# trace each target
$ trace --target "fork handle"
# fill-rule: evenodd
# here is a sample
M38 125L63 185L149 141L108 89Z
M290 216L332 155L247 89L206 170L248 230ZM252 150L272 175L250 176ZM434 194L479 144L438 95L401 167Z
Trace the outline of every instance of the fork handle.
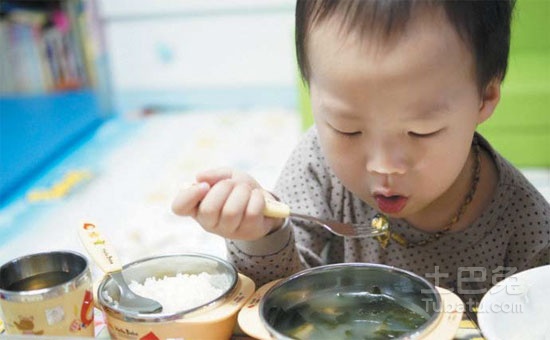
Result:
M290 214L290 207L284 203L279 201L277 201L270 199L265 199L265 207L263 212L264 216L274 218L285 218L289 216Z

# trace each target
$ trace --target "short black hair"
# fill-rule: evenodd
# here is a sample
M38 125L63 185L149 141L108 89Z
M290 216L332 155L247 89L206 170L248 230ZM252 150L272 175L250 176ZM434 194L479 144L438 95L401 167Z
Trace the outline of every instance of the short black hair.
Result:
M402 32L411 15L412 10L422 6L442 6L448 19L459 35L471 50L475 61L475 69L478 87L481 91L494 79L503 80L506 73L510 44L511 21L515 0L335 0L297 0L295 14L295 40L298 66L304 82L309 83L310 71L306 48L309 30L314 25L337 15L342 19L342 23L348 31L355 31L362 34L366 32L378 34L382 37L388 37Z

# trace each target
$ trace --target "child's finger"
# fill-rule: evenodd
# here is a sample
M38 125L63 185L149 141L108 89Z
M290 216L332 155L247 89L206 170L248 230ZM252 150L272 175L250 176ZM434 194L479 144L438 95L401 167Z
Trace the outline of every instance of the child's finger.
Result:
M232 178L233 172L232 168L227 168L223 167L225 168L220 168L212 169L201 172L196 175L196 180L199 182L205 182L212 186L219 182L223 180Z
M246 210L251 193L251 190L249 186L241 183L236 185L228 197L223 207L223 209L218 222L219 228L217 229L224 229L223 233L231 233L239 227L244 214Z
M223 180L212 186L208 193L200 203L197 212L195 219L200 223L205 230L213 232L218 225L220 217L223 207L235 184L232 180Z
M249 240L257 239L263 236L269 232L271 228L271 223L264 218L263 213L265 205L265 200L264 195L261 189L256 189L251 192L249 201L244 215L242 219L240 231L238 229L239 238Z
M210 184L203 182L199 183L196 183L192 185L189 185L180 190L173 202L171 207L173 212L178 215L185 216L190 216L194 217L196 214L197 208L200 202L205 196L208 192L210 188Z

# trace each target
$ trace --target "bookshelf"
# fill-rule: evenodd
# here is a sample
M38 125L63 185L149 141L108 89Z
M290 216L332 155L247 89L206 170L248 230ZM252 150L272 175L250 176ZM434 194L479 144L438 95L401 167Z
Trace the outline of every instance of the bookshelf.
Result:
M53 161L80 139L89 134L111 114L104 78L106 56L102 49L96 12L93 1L77 0L1 0L0 6L0 207Z

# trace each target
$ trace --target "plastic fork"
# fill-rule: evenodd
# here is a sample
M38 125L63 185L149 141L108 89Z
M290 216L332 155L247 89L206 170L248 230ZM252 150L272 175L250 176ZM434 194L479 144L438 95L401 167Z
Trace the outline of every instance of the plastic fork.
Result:
M385 235L388 229L387 224L375 226L353 225L340 222L322 219L307 215L298 213L291 211L289 206L282 202L266 199L266 205L263 214L268 217L277 218L284 218L288 217L311 221L323 227L332 233L336 235L355 238L370 237L376 237Z

